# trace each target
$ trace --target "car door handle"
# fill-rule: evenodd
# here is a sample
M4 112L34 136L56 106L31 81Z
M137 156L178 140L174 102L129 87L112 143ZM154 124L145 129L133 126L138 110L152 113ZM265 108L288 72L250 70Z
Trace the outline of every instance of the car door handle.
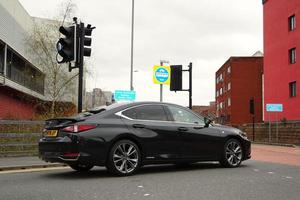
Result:
M147 127L143 124L133 124L132 126L135 128L144 128Z
M183 132L188 131L188 128L184 127L179 127L178 130Z

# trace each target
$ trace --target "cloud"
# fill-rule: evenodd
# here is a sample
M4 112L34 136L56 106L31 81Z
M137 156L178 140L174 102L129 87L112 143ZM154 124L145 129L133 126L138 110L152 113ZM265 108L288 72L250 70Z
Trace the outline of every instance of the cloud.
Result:
M262 50L263 41L262 22L262 5L261 0L203 0L199 1L193 0L135 0L134 69L139 70L134 75L134 86L137 92L138 100L159 100L159 86L152 83L152 66L159 63L160 59L169 60L171 64L182 64L186 67L190 61L194 66L193 77L193 99L195 104L207 104L215 98L215 71L231 56L250 56L258 50ZM131 15L131 0L90 0L82 1L76 0L79 18L98 27L93 32L92 57L90 68L93 75L86 80L88 89L98 87L113 91L117 89L129 89L130 61ZM56 6L59 1L46 1L20 0L31 15L42 16L42 5L46 5L48 16L54 15ZM168 91L168 87L164 86L164 100L188 106L188 92L183 92L176 93Z

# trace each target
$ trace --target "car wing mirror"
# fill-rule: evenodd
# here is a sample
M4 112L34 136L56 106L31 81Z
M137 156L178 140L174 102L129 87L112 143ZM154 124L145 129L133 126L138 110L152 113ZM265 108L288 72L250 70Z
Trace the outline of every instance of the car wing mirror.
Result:
M204 119L205 125L204 126L205 128L209 127L209 126L212 122L212 120L206 117Z

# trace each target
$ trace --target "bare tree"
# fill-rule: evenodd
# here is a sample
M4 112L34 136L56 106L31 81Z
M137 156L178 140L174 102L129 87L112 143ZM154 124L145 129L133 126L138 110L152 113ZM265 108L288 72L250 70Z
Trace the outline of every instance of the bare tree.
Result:
M25 41L28 47L28 51L29 55L33 58L35 64L41 68L46 75L45 82L45 95L51 103L50 116L47 117L55 117L56 115L55 108L58 101L62 101L67 91L71 94L72 93L76 93L76 88L74 82L75 78L78 76L78 72L74 73L69 73L67 64L58 64L56 58L57 54L56 47L56 43L60 35L58 30L61 25L66 25L71 24L72 20L71 16L74 16L74 12L76 5L72 1L68 1L63 3L60 7L61 9L58 14L57 18L53 20L47 19L34 18L33 23L33 27Z

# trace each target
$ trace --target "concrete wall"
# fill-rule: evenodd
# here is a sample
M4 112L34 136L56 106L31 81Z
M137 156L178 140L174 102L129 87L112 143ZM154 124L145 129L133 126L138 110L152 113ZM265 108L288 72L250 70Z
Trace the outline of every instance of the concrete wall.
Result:
M21 5L18 0L1 0L0 3L0 40L4 41L8 45L16 51L27 60L33 64L33 59L29 54L26 49L25 42L25 37L27 37L28 33L32 28L33 24L33 21L31 17ZM34 66L37 67L39 66Z

